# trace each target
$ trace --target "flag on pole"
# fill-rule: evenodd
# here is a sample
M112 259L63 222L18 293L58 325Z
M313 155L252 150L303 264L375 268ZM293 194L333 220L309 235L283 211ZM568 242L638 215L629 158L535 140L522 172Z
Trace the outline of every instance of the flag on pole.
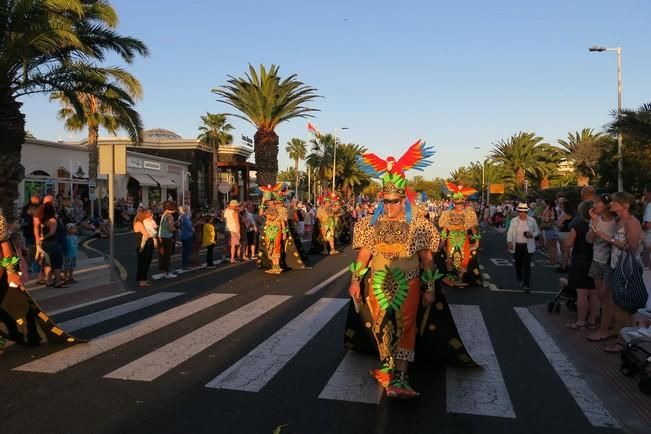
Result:
M307 127L308 131L309 131L314 134L318 137L320 137L321 134L319 130L310 122L308 122Z

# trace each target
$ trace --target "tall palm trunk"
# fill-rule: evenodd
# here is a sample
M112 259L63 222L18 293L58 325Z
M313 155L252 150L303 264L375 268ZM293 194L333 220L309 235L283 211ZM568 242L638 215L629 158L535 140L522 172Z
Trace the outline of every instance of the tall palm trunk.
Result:
M13 98L7 85L0 83L0 147L2 154L0 161L0 207L4 216L10 221L14 220L16 216L15 202L18 196L18 187L25 175L24 168L21 164L21 151L25 136L25 125L24 116L20 111L21 103Z
M279 142L277 134L273 131L262 130L258 129L254 136L254 147L257 175L257 183L260 185L276 184L278 169L277 155L278 157L278 144Z
M219 150L219 146L217 143L213 143L212 162L211 178L212 196L212 206L214 207L218 206L219 202L219 193L218 189L219 171L218 165L219 159L218 155Z
M295 191L295 196L298 200L299 196L299 182L300 178L299 173L299 160L297 157L295 160L295 172L296 176Z
M89 165L88 169L89 173L89 179L96 182L97 180L99 157L98 146L99 126L88 125L88 151Z

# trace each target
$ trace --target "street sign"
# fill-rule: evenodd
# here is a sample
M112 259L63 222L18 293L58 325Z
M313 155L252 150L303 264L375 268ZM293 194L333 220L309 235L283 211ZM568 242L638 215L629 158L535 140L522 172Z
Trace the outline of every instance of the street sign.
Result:
M89 200L93 201L96 200L96 183L93 181L89 181Z
M490 184L489 188L489 192L492 194L503 194L505 190L505 188L504 184Z
M127 174L126 167L126 145L115 145L111 144L109 145L99 145L99 173L103 174L107 174L111 173L116 174Z
M223 182L223 181L218 183L218 191L223 194L229 193L231 190L231 184L227 182Z

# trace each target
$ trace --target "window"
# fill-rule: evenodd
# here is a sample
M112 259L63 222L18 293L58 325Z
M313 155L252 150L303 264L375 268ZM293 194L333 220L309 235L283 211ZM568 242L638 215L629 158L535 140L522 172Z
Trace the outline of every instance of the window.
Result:
M207 202L206 189L206 173L204 167L198 169L196 174L197 178L195 184L198 205L202 206Z

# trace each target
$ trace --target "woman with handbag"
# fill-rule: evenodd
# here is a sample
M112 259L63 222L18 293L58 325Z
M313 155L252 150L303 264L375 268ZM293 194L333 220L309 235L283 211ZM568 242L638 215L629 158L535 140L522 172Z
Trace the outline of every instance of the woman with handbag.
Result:
M628 192L618 192L613 194L610 206L611 211L616 214L618 220L615 235L611 237L607 234L599 230L595 231L595 236L607 241L612 245L611 261L610 265L613 269L612 284L614 307L614 333L618 333L622 328L630 326L632 322L632 313L646 304L648 296L642 277L642 267L640 257L643 234L640 222L631 213L631 209L635 202L635 197ZM618 341L604 348L605 352L620 353L625 349L625 344L619 341L619 336Z

